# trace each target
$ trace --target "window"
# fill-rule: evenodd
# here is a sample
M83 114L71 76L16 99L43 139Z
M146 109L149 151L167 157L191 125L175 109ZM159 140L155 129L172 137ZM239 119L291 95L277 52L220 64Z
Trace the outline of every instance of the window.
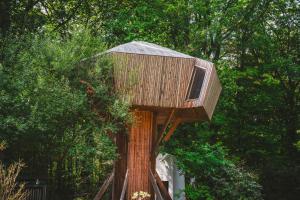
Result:
M189 88L189 91L187 99L191 99L190 100L199 98L201 91L205 76L205 69L198 67L194 67L194 69L192 77Z

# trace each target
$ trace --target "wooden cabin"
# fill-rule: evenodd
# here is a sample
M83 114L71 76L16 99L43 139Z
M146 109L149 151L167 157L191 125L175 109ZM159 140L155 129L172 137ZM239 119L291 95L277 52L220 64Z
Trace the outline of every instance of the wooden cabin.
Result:
M109 53L113 55L115 64L115 84L117 91L126 95L133 107L151 109L158 112L159 122L163 123L169 110L173 108L177 109L176 115L181 118L183 122L190 121L199 121L210 120L211 118L221 91L221 86L213 63L175 51L170 49L146 42L135 41L120 45L108 50Z
M103 195L110 182L113 182L112 200L131 200L133 193L140 191L148 192L151 196L150 200L172 200L172 198L156 170L156 160L161 142L169 140L176 128L180 123L196 121L205 121L211 119L221 91L221 87L214 64L210 62L150 43L133 41L132 42L120 45L106 51L106 54L112 57L114 65L114 80L116 92L125 100L129 102L136 120L133 124L128 125L128 133L117 133L115 140L119 156L114 165L114 171L110 177L104 183L94 200L99 200Z

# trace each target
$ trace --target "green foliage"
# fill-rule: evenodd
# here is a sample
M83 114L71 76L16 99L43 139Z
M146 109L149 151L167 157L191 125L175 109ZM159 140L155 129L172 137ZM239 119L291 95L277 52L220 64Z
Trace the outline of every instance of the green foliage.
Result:
M72 33L72 38L64 40L56 36L40 36L30 35L16 42L12 40L7 44L8 48L3 61L0 74L2 78L0 82L1 88L0 107L2 111L0 117L0 137L8 142L8 148L6 154L12 159L22 158L28 167L24 173L29 176L42 179L48 177L51 191L65 196L68 200L74 191L76 196L87 195L93 195L101 180L112 167L112 163L115 156L115 148L107 134L115 133L119 130L124 128L128 115L127 106L122 104L113 92L110 61L104 57L81 61L104 50L104 46L100 39L92 36L86 30ZM56 198L53 194L52 199Z
M193 163L202 166L206 179L202 179L202 171L195 173L198 178L197 185L187 185L187 191L191 199L212 199L220 196L223 188L217 187L218 191L214 188L217 181L209 182L216 175L225 176L225 188L236 187L236 183L227 179L230 173L243 189L248 184L256 199L260 190L246 170L254 171L263 187L263 193L266 200L295 200L299 198L300 156L299 157L300 104L299 23L300 6L297 0L242 0L238 1L226 0L156 0L149 2L139 0L115 1L101 1L97 0L81 1L3 1L0 5L0 111L0 123L1 139L6 137L11 149L21 149L14 153L6 154L10 161L17 157L21 157L28 161L35 157L29 164L31 171L48 167L39 167L45 163L57 163L64 148L71 149L66 155L80 158L80 166L85 166L73 173L79 175L76 183L80 182L84 170L98 166L99 180L108 169L100 163L109 163L113 151L109 142L102 132L117 131L127 117L126 111L128 107L115 98L105 81L109 81L109 65L101 64L95 68L86 63L84 68L75 67L82 58L91 56L99 50L102 43L85 35L78 36L76 30L88 27L94 35L101 35L109 46L135 40L144 40L157 43L202 58L208 59L215 62L223 88L214 116L210 124L187 126L180 129L172 141L181 146L167 146L168 152L182 155L182 167L191 172L197 170ZM74 180L70 181L65 178L60 187L72 194L79 194L74 189ZM90 83L97 92L93 98L86 94L86 84L81 84L80 79ZM38 33L61 35L35 39L32 35L26 39L25 34ZM61 177L71 171L58 170L55 164L49 168L62 173L57 175L51 172L51 177ZM203 165L197 159L190 163L191 155L201 155L209 165ZM241 198L248 197L247 190L243 190ZM91 105L96 105L98 112L88 112L93 109ZM100 159L97 165L91 164L94 158ZM98 75L101 83L96 82L93 74ZM246 180L240 182L239 173ZM70 36L72 42L64 43ZM89 183L85 183L86 188L91 188ZM208 168L216 169L213 174ZM63 168L69 164L65 163L59 168ZM11 39L10 34L18 36ZM224 153L224 146L229 152ZM240 161L245 170L240 168ZM45 169L41 174L48 174ZM233 199L240 199L234 195Z
M205 142L205 137L201 136L199 132L192 132L196 130L194 127L183 126L176 134L174 140L167 145L166 151L176 156L178 165L185 175L186 180L192 180L190 185L187 185L185 192L189 200L190 199L207 199L205 200L214 199L254 199L252 200L262 199L261 187L257 182L257 177L253 174L248 172L236 164L228 158L227 151L225 151L221 144L217 144L211 145ZM194 138L198 136L198 140L191 140L188 138Z

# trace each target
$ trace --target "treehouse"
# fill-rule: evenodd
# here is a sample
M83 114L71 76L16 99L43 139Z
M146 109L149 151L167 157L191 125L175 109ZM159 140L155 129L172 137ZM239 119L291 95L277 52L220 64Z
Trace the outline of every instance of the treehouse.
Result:
M176 118L181 118L182 122L192 121L210 120L217 102L221 90L221 86L213 63L165 48L154 44L143 42L131 42L126 44L120 45L107 51L114 56L115 64L115 84L116 88L119 92L131 95L130 102L133 107L138 108L156 111L158 114L159 122L163 123L169 111L176 108Z
M113 190L112 199L130 199L135 192L144 191L151 194L151 200L156 196L157 199L172 199L155 170L155 162L159 147L162 141L168 141L178 125L181 123L197 121L209 121L212 117L216 105L221 91L221 86L213 63L194 57L163 47L151 43L134 41L129 43L123 44L110 49L105 53L112 57L114 65L114 81L116 92L121 94L122 98L130 103L132 112L135 117L135 122L129 126L128 134L122 133L116 135L116 144L118 148L119 158L116 160L113 173L100 190L95 199L100 199L111 180L113 183Z

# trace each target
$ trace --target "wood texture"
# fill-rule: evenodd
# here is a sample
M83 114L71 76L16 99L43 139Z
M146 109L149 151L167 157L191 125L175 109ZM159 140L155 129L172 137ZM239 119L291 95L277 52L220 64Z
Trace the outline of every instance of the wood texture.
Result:
M154 116L153 112L145 111L134 111L135 119L135 123L131 126L129 135L128 154L128 194L127 199L130 200L134 192L142 191L150 193L152 197L153 195L149 178L149 171L151 167L151 163L156 161L150 160L151 156L152 141L153 135L153 128L154 121L153 123Z
M127 188L128 184L128 170L127 170L124 182L121 194L120 199L120 200L124 200Z
M182 112L188 115L182 117L183 122L187 116L188 121L199 121L210 120L220 94L221 86L213 63L208 62L197 58L190 57L188 58L151 55L136 54L120 52L111 52L114 62L114 78L116 91L127 101L133 106L140 106L149 108L154 107L162 109L176 108L181 109L185 109L189 112ZM199 67L205 69L205 76L199 98L192 100L187 99L187 95L193 72L195 67ZM198 108L203 108L195 112L193 110ZM199 115L192 115L196 113Z
M215 108L221 92L222 88L215 68L212 68L212 72L210 76L208 77L210 78L209 83L207 89L206 95L204 95L203 102L203 104L202 104L206 112L209 119L211 119Z
M152 186L154 189L156 197L157 200L164 200L164 198L162 196L156 181L154 176L151 170L149 168L149 178L151 182Z
M153 153L155 153L155 150L156 152L163 138L164 134L164 133L166 130L174 115L176 110L174 109L172 109L168 117L165 122L165 124L164 124L162 129L158 135L158 137L156 141L155 142L155 147L154 145Z
M170 140L170 139L177 127L181 122L182 120L181 118L177 118L172 125L170 129L166 135L165 134L164 140L165 142L169 140Z
M158 186L161 192L161 194L164 200L172 200L172 198L171 198L167 188L166 188L161 179L156 171L155 170L154 176Z
M196 60L192 58L182 58L135 54L117 53L113 53L114 57L115 67L114 78L115 76L115 85L118 92L126 96L125 98L130 100L133 105L164 107L183 107L189 82L189 79L192 74L193 68Z
M101 187L99 191L95 197L94 200L101 200L106 191L108 187L112 181L114 176L114 173L111 173L111 174L105 181Z
M113 184L113 190L112 199L115 200L119 200L122 190L127 170L127 153L128 143L127 134L124 129L124 131L123 132L117 133L115 137L117 149L118 158L115 160L114 167L115 174Z

